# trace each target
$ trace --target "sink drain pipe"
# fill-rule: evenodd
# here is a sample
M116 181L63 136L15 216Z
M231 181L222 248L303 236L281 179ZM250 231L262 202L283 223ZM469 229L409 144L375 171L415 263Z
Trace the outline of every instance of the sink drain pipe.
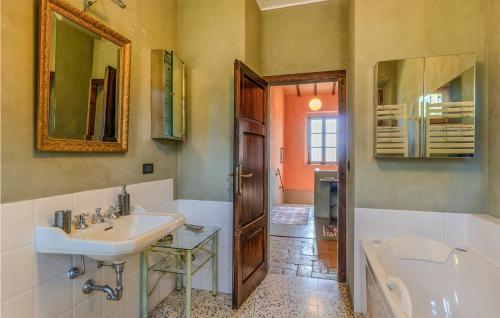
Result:
M122 298L123 294L123 284L122 286L123 278L123 272L125 264L125 261L116 261L106 265L103 261L98 261L98 268L105 266L112 268L115 272L116 278L116 286L114 289L108 285L97 285L95 281L92 279L87 280L84 284L82 290L84 294L89 294L94 291L98 291L103 292L107 294L107 300L114 301L118 301Z

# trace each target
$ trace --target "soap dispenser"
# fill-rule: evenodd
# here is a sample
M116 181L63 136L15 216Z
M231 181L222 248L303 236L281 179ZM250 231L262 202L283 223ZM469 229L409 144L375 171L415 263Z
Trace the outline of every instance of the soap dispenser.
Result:
M130 215L130 194L127 192L125 183L122 186L122 192L123 193L119 194L118 199L119 206L121 213L121 215Z

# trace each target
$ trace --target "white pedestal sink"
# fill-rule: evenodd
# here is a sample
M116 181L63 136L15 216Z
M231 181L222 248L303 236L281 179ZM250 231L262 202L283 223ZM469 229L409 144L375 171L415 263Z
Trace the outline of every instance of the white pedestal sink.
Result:
M97 224L90 224L90 219L88 222L90 226L88 228L79 230L74 228L69 235L59 228L47 226L40 226L36 227L36 250L40 253L70 254L77 255L83 255L97 260L109 262L122 260L128 255L142 251L159 239L167 235L184 224L184 216L177 213L157 213L148 212L144 213L134 213L130 215L111 220L108 222ZM143 210L136 207L134 211Z

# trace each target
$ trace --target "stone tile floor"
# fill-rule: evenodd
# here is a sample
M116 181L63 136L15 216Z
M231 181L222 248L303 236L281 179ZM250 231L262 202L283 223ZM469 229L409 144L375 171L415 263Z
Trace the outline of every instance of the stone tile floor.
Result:
M332 268L327 268L326 263L318 258L318 248L316 240L304 238L295 238L275 236L270 236L270 272L275 274L294 275L304 277L308 277L333 280L336 280L336 270Z
M326 318L332 317L353 318L365 317L361 315L352 313L351 306L347 289L344 284L339 284L333 280L328 280L269 273L266 278L256 289L239 310L231 310L231 294L220 294L213 296L207 291L193 290L193 296L192 317L243 318L258 318L262 317L285 318L301 317ZM158 305L150 315L151 318L178 318L183 317L184 299L184 291L174 292Z

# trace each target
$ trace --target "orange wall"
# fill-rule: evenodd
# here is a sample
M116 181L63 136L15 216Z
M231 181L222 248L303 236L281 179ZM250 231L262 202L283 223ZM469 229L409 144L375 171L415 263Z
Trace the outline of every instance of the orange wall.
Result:
M270 185L271 195L271 203L274 205L283 203L283 194L280 188L279 178L275 174L276 170L279 169L283 179L284 173L283 165L280 161L280 148L284 147L284 126L285 116L284 111L285 95L282 87L277 86L271 88L270 101L270 128L271 132L270 136L270 157L271 179Z
M321 110L314 112L309 109L308 104L313 95L305 95L300 97L291 95L285 97L285 116L284 139L285 144L284 177L284 185L285 189L309 190L314 190L314 170L318 168L321 170L338 170L336 165L308 165L307 142L308 142L307 133L308 129L307 124L308 116L332 114L336 114L338 107L338 95L325 94L316 96L321 99L323 105Z

